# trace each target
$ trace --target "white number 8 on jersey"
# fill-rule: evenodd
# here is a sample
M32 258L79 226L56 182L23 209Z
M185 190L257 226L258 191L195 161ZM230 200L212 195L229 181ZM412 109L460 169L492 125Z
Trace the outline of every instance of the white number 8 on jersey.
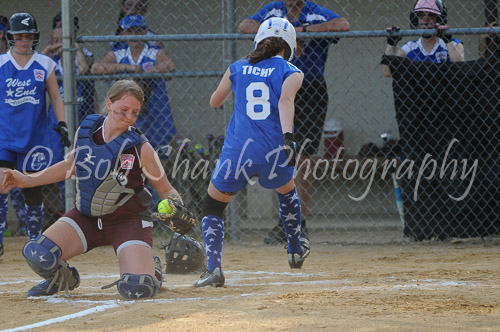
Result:
M253 82L246 87L247 111L247 115L253 120L263 120L267 118L270 114L269 92L269 88L265 83L261 82ZM255 91L261 91L261 97L255 97L254 94ZM255 107L260 104L262 107L262 111L255 111Z

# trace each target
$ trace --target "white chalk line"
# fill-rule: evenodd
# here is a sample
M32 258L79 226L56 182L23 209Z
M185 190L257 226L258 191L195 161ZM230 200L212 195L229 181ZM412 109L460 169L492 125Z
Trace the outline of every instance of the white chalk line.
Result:
M270 279L275 278L278 276L291 276L299 278L312 277L316 277L321 276L326 274L324 273L311 273L313 274L302 273L284 272L282 273L265 271L233 271L229 270L224 273L230 275L236 274L239 275L268 275L263 277L239 277L243 280L262 279ZM96 274L81 276L81 280L92 279L119 279L119 274L102 273L100 274ZM0 282L0 286L4 285L8 285L21 284L26 282L33 283L38 283L42 280L39 279L25 278L18 278L14 280ZM168 282L168 274L164 274L164 284ZM193 279L193 283L198 279L198 275L192 274ZM188 286L186 287L192 287L192 283L187 284L180 287ZM86 286L88 287L79 287L82 288L101 288L99 287Z
M112 303L110 304L106 304L91 308L72 314L66 315L59 317L53 318L28 325L17 327L16 328L0 330L0 332L11 332L22 331L40 327L63 322L72 319L83 317L92 314L100 312L113 308L118 307L118 303Z
M136 301L124 301L118 300L98 301L67 297L60 295L55 295L48 297L30 297L31 300L43 300L49 303L65 303L72 304L97 305L95 307L83 310L76 313L50 319L31 324L10 329L0 330L0 332L9 332L22 331L53 324L98 313L106 310L118 307L122 304L130 304ZM334 289L329 287L323 291L336 290L357 290L362 291L366 290L383 289L420 288L424 289L452 287L475 287L479 285L477 282L457 281L444 281L432 279L417 280L411 279L409 284L403 284L372 286L349 286L345 285ZM226 279L231 287L266 286L276 286L296 284L307 285L336 285L348 283L352 283L352 280L312 280L283 282L239 283L238 282L264 278L243 277L238 278L230 278ZM140 302L155 303L173 303L207 301L216 301L218 302L230 299L257 297L274 295L280 292L273 292L255 293L244 293L236 295L226 295L215 297L196 297L164 299L149 299L139 300ZM254 272L236 271L227 271L226 275L255 275L262 274L275 275L276 277L291 276L298 278L317 277L319 274L291 273L271 273L263 271ZM117 293L100 293L83 294L82 296L86 297L95 295L98 296L108 295L114 297ZM167 286L167 288L175 288L192 287L192 283L173 287ZM117 278L117 275L104 275L100 274L98 278ZM96 279L98 275L89 275L84 279ZM18 284L26 281L13 281L12 284ZM7 292L0 292L0 294L14 292L11 291ZM84 288L101 288L89 286ZM8 285L8 282L1 283Z
M19 284L26 282L26 280L16 280L16 281L0 282L0 286L4 285L8 285Z

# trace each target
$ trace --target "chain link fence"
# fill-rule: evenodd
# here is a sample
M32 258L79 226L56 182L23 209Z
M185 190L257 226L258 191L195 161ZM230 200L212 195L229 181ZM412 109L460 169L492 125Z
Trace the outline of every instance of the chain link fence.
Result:
M449 105L450 100L468 101L457 95L441 99L440 87L447 76L432 66L438 78L430 71L410 81L417 89L401 88L407 94L393 94L393 78L383 77L380 63L387 44L386 26L400 26L403 39L397 46L419 38L423 31L411 29L409 17L415 1L377 1L317 0L316 3L347 19L350 24L350 32L298 33L299 43L305 48L314 44L329 49L324 71L328 102L325 120L311 124L311 129L321 135L318 148L302 169L309 165L312 172L305 218L312 242L343 243L381 243L438 238L484 236L498 233L496 216L498 196L492 184L476 189L461 211L489 205L493 212L464 226L474 216L464 213L459 226L453 223L441 226L454 217L453 202L448 199L445 191L436 196L434 188L441 186L429 180L416 205L411 199L415 184L396 172L403 194L400 214L397 204L390 160L404 161L417 145L420 152L429 152L422 144L443 146L466 126L474 127L482 119L482 126L473 133L485 136L475 142L482 145L483 153L499 149L487 139L499 135L490 124L495 123L500 106L491 96L482 100L490 103L488 120L469 116L478 102L471 102L469 112L459 112L451 119L442 108L435 112L420 112L422 117L406 118L409 110L419 109L417 102L422 102L432 111L440 101ZM122 78L134 78L143 85L147 98L138 126L149 138L159 154L171 181L194 211L199 213L210 175L224 140L225 129L231 116L232 100L217 110L209 108L209 99L228 65L252 51L253 34L238 34L238 26L244 19L257 13L268 1L215 0L209 1L124 0L102 1L92 0L34 1L19 0L3 3L3 16L28 9L36 17L41 34L40 52L54 40L53 19L64 5L71 7L71 24L64 21L62 31L71 31L77 43L64 50L70 59L77 58L70 74L64 73L74 84L74 101L66 99L65 105L72 106L75 127L87 113L101 113L106 92L112 81ZM256 184L247 186L229 205L225 213L227 235L231 238L245 240L262 237L279 221L276 194L271 190L264 190ZM463 1L447 2L449 31L463 43L466 63L480 59L478 35L493 31L485 27L485 21L494 22L497 14L497 1ZM49 185L44 189L45 223L50 225L64 210L63 185ZM413 133L434 126L426 135L435 137L447 129L446 139L429 140L429 136L421 135L418 140L412 140ZM489 76L487 93L494 94L499 81ZM128 14L141 14L145 22L124 18ZM389 61L390 68L395 72L406 65ZM491 38L487 38L486 53L495 51ZM426 100L419 99L425 89L435 92ZM497 168L495 155L487 158L487 165ZM9 217L10 228L16 228L15 217L11 210ZM488 172L483 170L479 176L495 176L495 171ZM482 81L476 77L471 81L476 89ZM66 202L74 200L70 189L66 193ZM157 227L160 236L168 231L164 227ZM162 69L156 72L153 65L162 62ZM136 54L127 50L137 47L141 50ZM480 222L492 224L482 230ZM409 107L402 111L400 100ZM467 94L471 98L482 98L476 94ZM460 143L470 137L462 134ZM111 69L109 63L122 64ZM475 153L466 156L482 158ZM89 62L82 66L82 58ZM160 198L155 194L155 205ZM421 161L423 154L415 158Z

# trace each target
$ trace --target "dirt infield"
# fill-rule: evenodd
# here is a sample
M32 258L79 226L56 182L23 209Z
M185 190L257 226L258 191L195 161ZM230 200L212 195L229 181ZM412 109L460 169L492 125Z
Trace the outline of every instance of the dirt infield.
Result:
M100 287L113 281L118 277L118 266L111 248L101 248L72 260L71 265L78 267L82 278L81 286L66 297L62 294L43 298L26 298L26 291L38 281L38 277L28 268L20 252L26 238L5 238L6 252L0 264L0 331L21 331L33 329L37 331L269 331L480 331L500 331L500 244L499 240L396 245L353 246L313 245L311 254L301 271L290 271L283 246L269 247L261 246L259 241L244 246L230 243L224 247L223 265L226 275L226 287L217 289L211 288L195 289L192 285L199 275L167 275L161 291L153 300L123 301L114 287L103 291ZM156 253L164 258L163 251L155 249Z

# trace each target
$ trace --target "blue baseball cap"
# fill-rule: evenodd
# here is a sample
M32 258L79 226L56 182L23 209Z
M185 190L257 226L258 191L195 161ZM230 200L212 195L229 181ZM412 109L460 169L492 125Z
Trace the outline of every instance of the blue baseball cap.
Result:
M129 28L136 27L140 27L147 28L146 22L145 21L142 15L129 15L120 20L120 28L124 30L131 29Z

